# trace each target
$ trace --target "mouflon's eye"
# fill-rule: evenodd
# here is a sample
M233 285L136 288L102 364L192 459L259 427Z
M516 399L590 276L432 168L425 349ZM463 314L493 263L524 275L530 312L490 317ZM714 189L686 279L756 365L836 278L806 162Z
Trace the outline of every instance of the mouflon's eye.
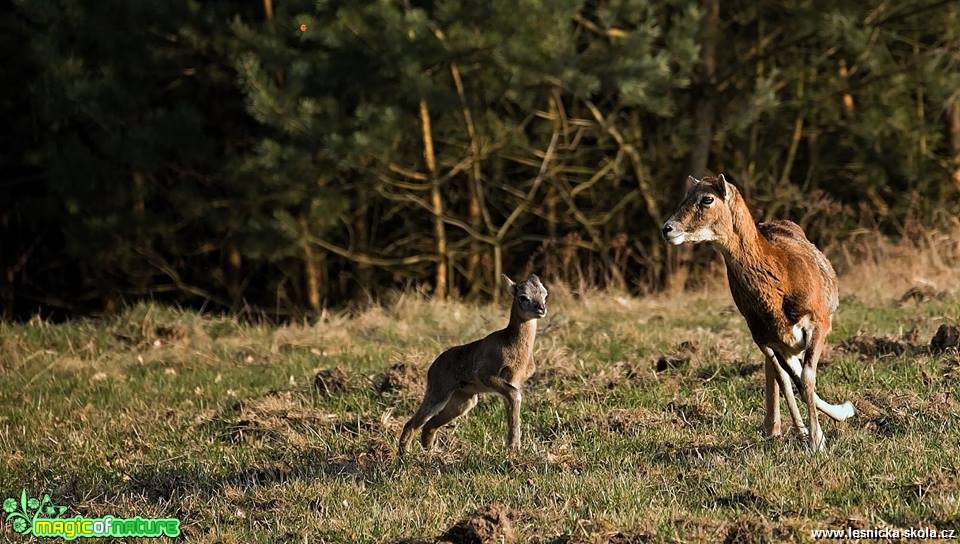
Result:
M521 302L527 302L531 299L525 295L521 295L518 297Z
M710 196L705 196L701 201L701 205L707 206L711 205L714 201L714 197Z

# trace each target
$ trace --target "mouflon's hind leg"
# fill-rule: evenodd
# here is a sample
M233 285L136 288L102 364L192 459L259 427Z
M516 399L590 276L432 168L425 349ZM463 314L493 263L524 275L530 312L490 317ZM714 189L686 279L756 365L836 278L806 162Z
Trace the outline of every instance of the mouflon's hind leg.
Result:
M769 348L762 348L765 356L764 370L765 382L764 400L765 412L763 423L763 432L766 437L777 437L781 436L781 419L779 398L780 396L777 365L773 357L772 351L768 354Z
M799 380L801 366L798 356L793 356L787 360L778 353L774 352L777 363L777 375L782 394L786 400L793 424L798 433L805 438L809 435L807 427L800 412L796 397L794 391L793 383L796 382L800 391L803 391L802 383Z
M398 450L398 455L403 456L410 441L414 433L424 425L428 420L436 415L443 410L450 395L442 396L428 391L424 400L417 411L405 425L399 439Z
M478 401L478 395L458 391L453 394L447 402L443 410L428 420L423 428L421 436L421 443L424 449L428 451L432 449L435 441L436 432L444 425L465 414L475 407Z

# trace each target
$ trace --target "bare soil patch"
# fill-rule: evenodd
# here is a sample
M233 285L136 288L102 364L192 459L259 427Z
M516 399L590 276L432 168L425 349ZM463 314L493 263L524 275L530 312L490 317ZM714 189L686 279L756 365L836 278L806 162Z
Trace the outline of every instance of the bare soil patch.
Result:
M325 427L334 433L357 436L370 433L379 428L380 423L354 414L331 414L311 406L297 394L291 391L282 391L269 394L259 398L240 401L234 404L228 413L212 419L211 424L218 425L221 432L232 442L273 437L295 442L302 439L303 433Z
M724 544L756 544L776 542L780 540L774 538L773 530L769 522L762 519L751 517L742 517L730 525L723 540Z
M186 325L180 323L160 324L155 325L131 323L125 326L119 327L112 332L114 338L133 347L140 349L151 346L157 347L178 342L188 337L191 331Z
M713 406L703 402L683 400L674 400L665 404L664 409L675 415L675 420L682 425L688 427L699 427L712 424L718 416Z
M865 428L878 435L887 437L905 434L914 420L914 414L923 407L924 402L913 394L880 394L870 393L856 402L856 408Z
M602 419L603 427L610 432L623 436L636 436L640 434L643 428L658 424L664 421L663 416L644 409L614 409L606 414Z

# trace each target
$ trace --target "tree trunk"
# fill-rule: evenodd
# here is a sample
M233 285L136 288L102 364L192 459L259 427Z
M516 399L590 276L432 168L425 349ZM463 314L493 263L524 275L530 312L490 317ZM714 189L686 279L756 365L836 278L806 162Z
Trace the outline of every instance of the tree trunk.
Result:
M494 270L493 293L493 302L495 305L499 303L501 290L504 288L501 285L502 281L501 276L503 272L502 259L502 247L499 240L497 240L493 250L494 260Z
M234 307L238 306L242 298L241 285L241 278L242 256L240 252L232 242L227 242L225 248L227 259L227 270L225 279L227 291L231 303Z
M461 103L462 113L470 142L472 160L469 181L469 206L468 210L470 226L478 233L481 229L481 205L480 201L482 188L481 171L481 152L479 138L470 108L467 102L463 83L459 68L456 63L451 63L451 73ZM467 266L467 280L470 295L478 293L483 284L478 277L482 248L481 241L473 239L470 245Z
M697 68L695 77L697 93L697 99L694 110L694 141L688 165L689 174L699 178L706 173L714 134L715 108L716 43L719 14L719 0L701 0L700 5L703 12L700 33L700 63ZM689 265L692 255L692 250L688 245L668 250L670 264L667 274L665 287L670 291L683 290L689 273Z
M420 100L420 115L422 128L424 161L431 181L430 199L434 220L434 229L437 259L434 294L441 299L445 297L447 290L447 247L444 224L442 219L444 212L438 179L436 173L436 163L434 151L431 124L428 106L426 100Z
M953 155L953 161L954 171L952 176L953 182L957 190L960 190L960 98L953 101L949 109L950 129L950 138L951 148Z
M360 205L358 210L354 213L354 246L359 253L368 253L370 248L370 236L369 217L368 210L366 205ZM357 284L359 288L353 295L364 295L371 296L376 290L374 283L374 277L373 270L369 264L361 262L357 262L356 266Z
M304 271L306 278L306 284L308 300L311 310L318 313L321 309L321 274L317 259L309 240L309 226L305 216L301 215L299 221L303 231L302 236L302 247L304 262Z
M695 126L694 143L689 162L689 173L699 178L706 172L710 149L713 138L715 114L715 103L714 88L716 72L716 39L719 10L719 0L701 0L700 4L703 11L700 35L701 48L700 55L700 64L697 69L696 82L698 97L694 112Z

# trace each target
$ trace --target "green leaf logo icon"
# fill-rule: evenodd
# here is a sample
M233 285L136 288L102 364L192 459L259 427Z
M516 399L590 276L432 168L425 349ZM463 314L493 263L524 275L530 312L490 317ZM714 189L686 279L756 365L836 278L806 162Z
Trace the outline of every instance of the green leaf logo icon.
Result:
M21 534L31 534L35 520L44 518L51 519L61 517L66 511L68 507L54 504L48 494L44 494L42 498L28 497L27 492L23 489L18 500L12 497L4 499L2 505L3 510L7 515L5 521L9 521L14 531Z
M39 504L39 510L36 517L53 519L61 517L67 509L67 507L62 505L55 505L50 498L49 494L45 494Z

